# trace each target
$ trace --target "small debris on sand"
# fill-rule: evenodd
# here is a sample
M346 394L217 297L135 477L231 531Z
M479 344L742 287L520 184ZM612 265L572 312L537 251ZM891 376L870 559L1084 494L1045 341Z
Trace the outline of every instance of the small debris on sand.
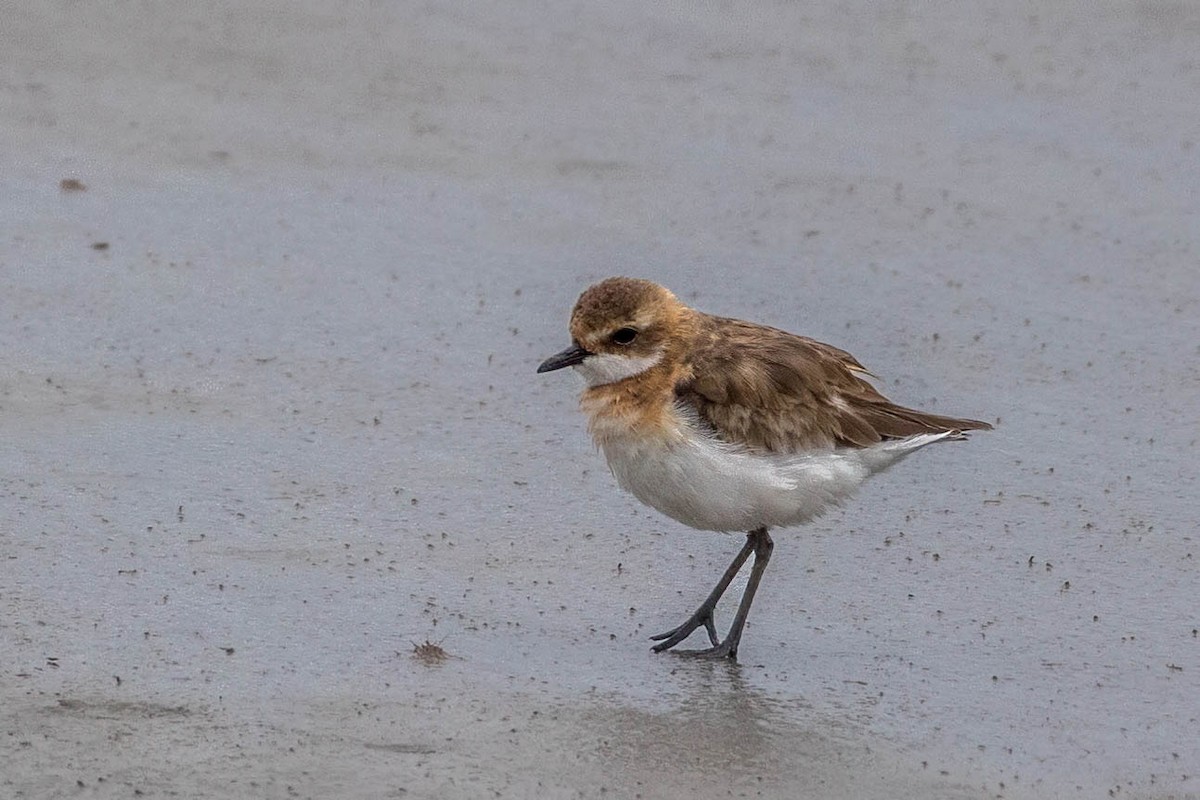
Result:
M439 644L427 640L422 644L413 643L412 657L425 665L435 665L443 662L451 657Z

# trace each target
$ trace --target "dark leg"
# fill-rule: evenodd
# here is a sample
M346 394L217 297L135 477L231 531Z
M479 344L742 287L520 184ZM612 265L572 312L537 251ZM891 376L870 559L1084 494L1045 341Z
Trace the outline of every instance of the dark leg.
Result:
M713 617L713 612L718 602L753 550L754 545L749 535L745 543L710 594L692 616L681 625L667 632L650 637L653 641L665 640L651 648L657 653L672 647L681 642L702 625L706 628L712 645L718 644Z
M671 631L651 638L666 640L653 647L654 652L661 652L679 643L701 625L705 626L713 647L705 650L687 651L676 651L681 655L688 655L715 658L728 657L736 659L737 651L744 626L757 589L773 550L773 541L764 527L749 533L745 544L710 595L691 617L682 625ZM720 598L752 551L755 557L750 577L734 619L724 641L717 641L713 619L713 610Z

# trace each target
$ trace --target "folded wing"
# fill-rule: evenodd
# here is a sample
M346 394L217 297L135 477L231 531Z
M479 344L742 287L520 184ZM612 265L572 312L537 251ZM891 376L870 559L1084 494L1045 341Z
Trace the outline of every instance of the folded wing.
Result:
M677 400L728 441L744 443L751 448L783 453L849 447L866 447L882 441L922 434L992 428L987 422L941 416L899 406L888 400L861 376L870 374L852 355L835 347L770 327L705 315L684 377L676 387Z

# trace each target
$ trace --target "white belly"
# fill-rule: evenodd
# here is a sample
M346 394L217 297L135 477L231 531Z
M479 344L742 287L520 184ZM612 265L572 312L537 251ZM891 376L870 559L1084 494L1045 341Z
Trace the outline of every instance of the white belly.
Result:
M673 442L635 438L610 438L601 445L609 465L620 485L644 503L697 530L740 531L798 525L808 521L849 497L868 476L879 471L915 450L949 435L932 434L881 443L870 448L783 455L751 453L699 433Z

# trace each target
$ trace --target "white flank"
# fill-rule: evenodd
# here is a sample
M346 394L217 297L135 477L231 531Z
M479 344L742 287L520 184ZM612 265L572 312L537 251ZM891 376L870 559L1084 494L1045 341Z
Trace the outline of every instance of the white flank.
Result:
M584 378L589 387L593 387L615 383L642 373L659 363L662 357L662 351L657 351L649 356L629 356L617 354L591 354L573 368Z
M644 503L689 526L703 530L740 531L798 525L810 520L849 497L868 476L880 471L916 450L952 434L927 434L881 443L871 447L786 455L752 453L714 438L682 416L686 436L672 441L630 437L609 438L602 444L606 459L620 485Z

